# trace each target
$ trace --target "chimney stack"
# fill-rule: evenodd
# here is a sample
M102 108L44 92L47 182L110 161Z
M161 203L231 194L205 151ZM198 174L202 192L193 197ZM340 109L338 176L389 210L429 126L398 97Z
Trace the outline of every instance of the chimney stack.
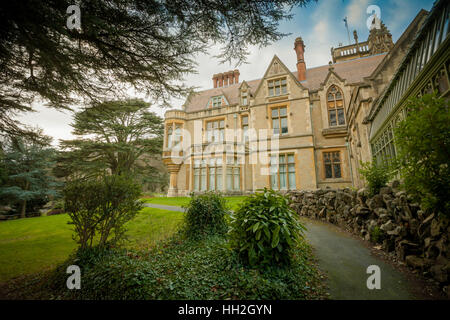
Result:
M239 77L240 73L238 69L235 69L234 72L234 83L239 83Z
M232 70L227 72L216 74L214 74L212 78L213 82L213 87L216 88L221 87L225 87L230 85L239 83L239 70L235 69L237 70Z
M301 81L306 80L306 65L304 59L304 50L305 46L303 41L301 37L299 37L295 39L294 45L294 49L296 53L297 57L297 62L298 80Z

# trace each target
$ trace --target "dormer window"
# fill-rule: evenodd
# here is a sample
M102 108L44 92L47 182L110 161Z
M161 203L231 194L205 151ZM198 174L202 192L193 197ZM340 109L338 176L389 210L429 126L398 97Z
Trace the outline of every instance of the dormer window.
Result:
M243 91L241 94L241 102L242 106L247 106L248 104L248 95L247 91Z
M214 108L223 106L222 105L222 96L217 96L212 98L212 107Z
M287 94L287 83L286 78L279 78L281 79L269 80L268 81L268 88L269 96L277 96Z

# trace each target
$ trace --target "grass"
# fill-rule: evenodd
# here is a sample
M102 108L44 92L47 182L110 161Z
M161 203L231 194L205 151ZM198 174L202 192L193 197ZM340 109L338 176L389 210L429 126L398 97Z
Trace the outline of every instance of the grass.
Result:
M147 203L176 206L183 206L188 204L190 200L190 197L154 197L152 198L144 198L143 201ZM228 204L232 210L235 210L240 203L247 197L244 196L230 196L225 198Z
M6 221L0 223L0 283L15 277L34 273L53 268L65 260L76 247L76 243L72 238L72 226L68 224L69 218L67 214L39 217ZM127 224L129 242L126 247L140 249L154 245L155 243L172 235L182 219L182 213L145 207L134 219Z

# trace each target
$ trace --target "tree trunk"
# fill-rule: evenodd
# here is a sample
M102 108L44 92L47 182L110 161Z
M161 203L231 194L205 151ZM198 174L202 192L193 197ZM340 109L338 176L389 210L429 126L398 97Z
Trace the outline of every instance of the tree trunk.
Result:
M22 204L21 209L20 217L23 218L27 217L26 216L26 208L27 200L23 200ZM28 190L30 186L30 184L28 180L25 185L25 186L24 190Z
M22 203L20 216L21 218L25 218L26 216L26 205L27 201L25 199Z

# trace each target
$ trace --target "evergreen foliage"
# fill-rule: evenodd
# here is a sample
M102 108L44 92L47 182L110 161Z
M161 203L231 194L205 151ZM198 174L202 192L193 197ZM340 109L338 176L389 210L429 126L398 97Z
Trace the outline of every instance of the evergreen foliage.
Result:
M415 197L424 207L446 215L450 217L450 126L450 115L448 107L448 101L444 98L438 98L436 94L427 94L419 98L411 98L406 106L407 117L399 123L395 131L396 145L398 150L397 163L406 191Z

